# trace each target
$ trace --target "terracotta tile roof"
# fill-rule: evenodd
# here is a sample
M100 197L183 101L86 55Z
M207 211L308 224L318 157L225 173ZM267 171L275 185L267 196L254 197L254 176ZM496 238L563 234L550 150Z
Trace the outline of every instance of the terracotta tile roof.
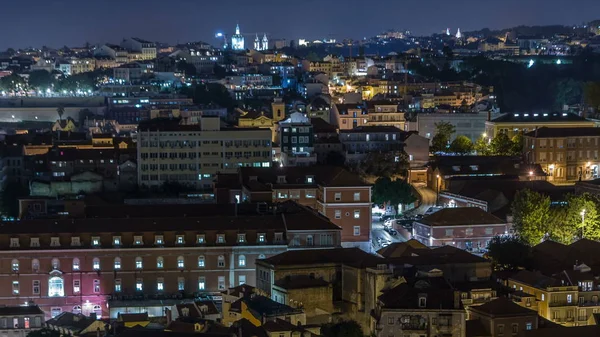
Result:
M511 300L504 297L500 297L496 299L478 306L473 306L469 308L469 310L489 315L494 317L503 316L537 316L537 312L526 308L519 305L515 303Z
M477 207L459 207L455 208L445 208L421 219L416 221L416 222L431 226L456 226L471 225L502 224L506 222L497 217Z

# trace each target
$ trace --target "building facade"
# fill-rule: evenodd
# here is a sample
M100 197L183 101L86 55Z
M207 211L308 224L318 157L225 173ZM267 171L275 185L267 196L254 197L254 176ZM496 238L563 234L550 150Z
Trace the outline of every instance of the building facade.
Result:
M524 152L529 162L539 164L546 171L549 181L562 182L589 180L599 178L599 154L600 128L591 127L565 128L553 128L543 127L534 131L529 132L524 135Z
M158 187L167 181L171 181L197 188L212 188L212 179L217 172L232 173L236 172L238 168L243 166L264 167L270 167L272 159L271 134L270 129L244 128L220 128L220 118L201 118L200 125L180 125L178 120L163 121L143 123L139 126L138 141L138 185L146 187Z
M313 127L309 118L299 112L294 112L286 119L279 122L279 139L281 150L281 161L284 166L307 166L315 164L317 160L313 145L314 139Z
M485 122L485 134L491 139L501 132L506 133L510 138L519 133L526 133L543 127L552 128L578 128L583 127L587 128L596 127L595 122L571 113L512 113L502 115Z

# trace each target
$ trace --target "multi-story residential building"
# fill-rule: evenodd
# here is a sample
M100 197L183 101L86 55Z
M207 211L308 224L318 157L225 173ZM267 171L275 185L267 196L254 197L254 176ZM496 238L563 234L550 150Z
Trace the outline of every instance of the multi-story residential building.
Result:
M128 60L128 54L127 50L120 46L111 44L106 44L99 47L94 50L94 56L100 56L109 57L114 60L118 64L125 64Z
M95 60L94 58L74 58L70 60L71 66L71 73L68 75L74 75L82 73L94 71L96 67Z
M130 51L140 53L139 60L152 60L156 59L157 55L157 49L155 43L138 38L132 37L134 38L128 38L123 40L120 46Z
M450 245L470 251L476 251L487 248L489 241L495 236L508 234L510 230L509 224L502 220L478 207L459 207L457 208L445 208L421 219L415 221L413 225L413 237L417 240L429 246Z
M339 140L344 145L346 153L346 161L350 163L357 163L363 160L369 153L376 152L395 152L400 153L403 149L403 138L404 132L396 127L392 126L363 126L348 130L340 130Z
M398 111L398 105L392 102L382 101L367 101L368 113L368 126L392 126L396 127L401 130L405 130L405 123L404 112Z
M548 180L559 182L590 180L600 177L599 167L600 159L598 155L600 135L600 128L592 127L562 128L553 128L543 127L524 134L524 153L529 162L540 164L548 175Z
M390 336L443 336L462 337L466 336L465 311L461 303L459 293L453 289L442 275L436 275L432 277L419 277L400 284L391 289L384 290L382 295L378 296L377 306L372 317L371 328L375 336L385 337Z
M314 152L314 138L313 127L309 118L302 113L298 112L294 112L286 119L279 122L279 140L281 151L281 163L285 166L307 166L315 164L317 160L317 156Z
M226 78L226 86L230 87L231 89L242 88L267 87L271 87L273 84L273 79L271 75L253 74L245 74L238 76L230 76Z
M537 312L519 305L507 298L503 297L498 298L478 306L472 306L467 309L470 321L467 321L467 329L469 333L472 326L476 326L481 329L479 333L485 332L487 336L498 336L517 335L523 332L538 329L539 319Z
M312 236L313 248L336 247L340 245L339 227L313 211L289 201L270 209L255 205L157 205L129 206L125 205L91 206L71 211L69 219L24 220L4 224L1 229L0 250L4 262L0 270L0 305L20 305L27 301L34 301L48 315L56 316L61 312L71 312L115 318L118 312L133 312L142 306L152 316L164 316L164 300L157 307L152 299L173 299L196 296L201 293L218 295L227 288L246 283L253 285L255 278L255 261L286 251L293 240L305 241Z
M519 133L526 133L543 127L552 128L589 128L597 126L595 122L571 113L508 113L492 119L485 122L485 132L487 137L491 139L501 132L505 132L510 138Z
M168 120L151 120L140 124L137 142L138 150L138 185L146 187L160 187L163 183L170 181L196 188L212 188L212 179L217 172L228 173L234 173L241 166L270 167L272 159L271 134L270 129L246 128L221 128L220 119L215 117L202 117L199 125L180 125L178 119Z
M348 130L353 129L360 126L366 126L368 123L368 112L365 107L359 104L335 104L332 106L333 120L333 124L337 126L341 130Z
M330 109L331 111L330 104L322 97L316 97L307 107L306 109L308 117L313 118L319 118L323 119L327 123L331 123L331 116Z
M371 186L363 182L358 175L349 172L342 168L326 166L312 166L306 167L240 168L238 177L219 175L215 187L215 193L218 203L243 202L279 202L287 200L293 200L303 205L313 208L342 228L342 238L343 246L358 246L367 251L371 250L370 240L371 222ZM314 244L310 242L298 242L298 246Z
M148 69L137 63L128 63L122 65L118 67L113 68L113 76L116 81L122 81L128 83L136 83L142 80L143 76L150 73Z
M22 304L19 306L5 306L0 308L0 333L6 336L25 337L30 333L34 331L42 328L45 321L45 314L37 305L26 303L24 307Z

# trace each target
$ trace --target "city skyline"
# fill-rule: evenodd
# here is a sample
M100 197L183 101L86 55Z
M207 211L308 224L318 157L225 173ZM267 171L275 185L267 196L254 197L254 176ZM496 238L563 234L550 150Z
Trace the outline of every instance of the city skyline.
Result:
M201 3L185 0L178 0L167 3L150 0L145 1L135 0L124 3L111 0L101 3L82 3L71 0L45 1L33 0L27 3L13 3L0 13L0 29L6 32L0 40L0 49L49 46L57 48L64 45L73 46L110 42L117 43L124 37L138 36L148 40L172 43L203 40L214 45L219 44L214 35L219 31L231 36L238 22L243 34L266 33L272 38L299 39L333 38L337 39L369 37L391 28L411 30L415 35L426 35L444 31L448 26L454 31L459 27L463 32L485 28L500 29L521 25L578 24L595 19L594 14L600 11L600 3L592 0L577 0L558 10L561 3L556 0L547 1L533 0L525 4L516 0L508 0L493 8L472 0L460 3L432 0L416 3L388 3L380 1L367 10L356 0L345 1L342 7L337 0L322 4L311 0L293 8L285 4L272 4L262 0L250 4L241 2L226 6L216 3ZM290 24L290 14L292 10L299 24ZM551 11L542 9L549 7L557 8ZM426 13L434 7L436 13ZM301 21L311 24L300 25ZM385 6L386 10L377 10ZM355 18L365 23L356 22Z

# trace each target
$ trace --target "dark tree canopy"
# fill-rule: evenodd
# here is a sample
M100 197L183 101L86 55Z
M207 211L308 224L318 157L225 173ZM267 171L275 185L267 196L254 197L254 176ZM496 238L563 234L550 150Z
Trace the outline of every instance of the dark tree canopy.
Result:
M364 337L364 334L360 325L356 321L352 320L347 320L345 321L341 321L334 323L330 323L322 325L321 330L321 335L325 337Z
M413 193L411 185L404 180L400 179L392 180L386 176L381 178L377 179L373 187L373 195L372 193L373 202L378 205L389 204L396 208L400 204L409 204L417 200Z
M516 270L520 268L526 268L530 266L531 262L531 248L517 237L507 236L495 236L490 242L488 246L488 255L491 260L496 270Z

